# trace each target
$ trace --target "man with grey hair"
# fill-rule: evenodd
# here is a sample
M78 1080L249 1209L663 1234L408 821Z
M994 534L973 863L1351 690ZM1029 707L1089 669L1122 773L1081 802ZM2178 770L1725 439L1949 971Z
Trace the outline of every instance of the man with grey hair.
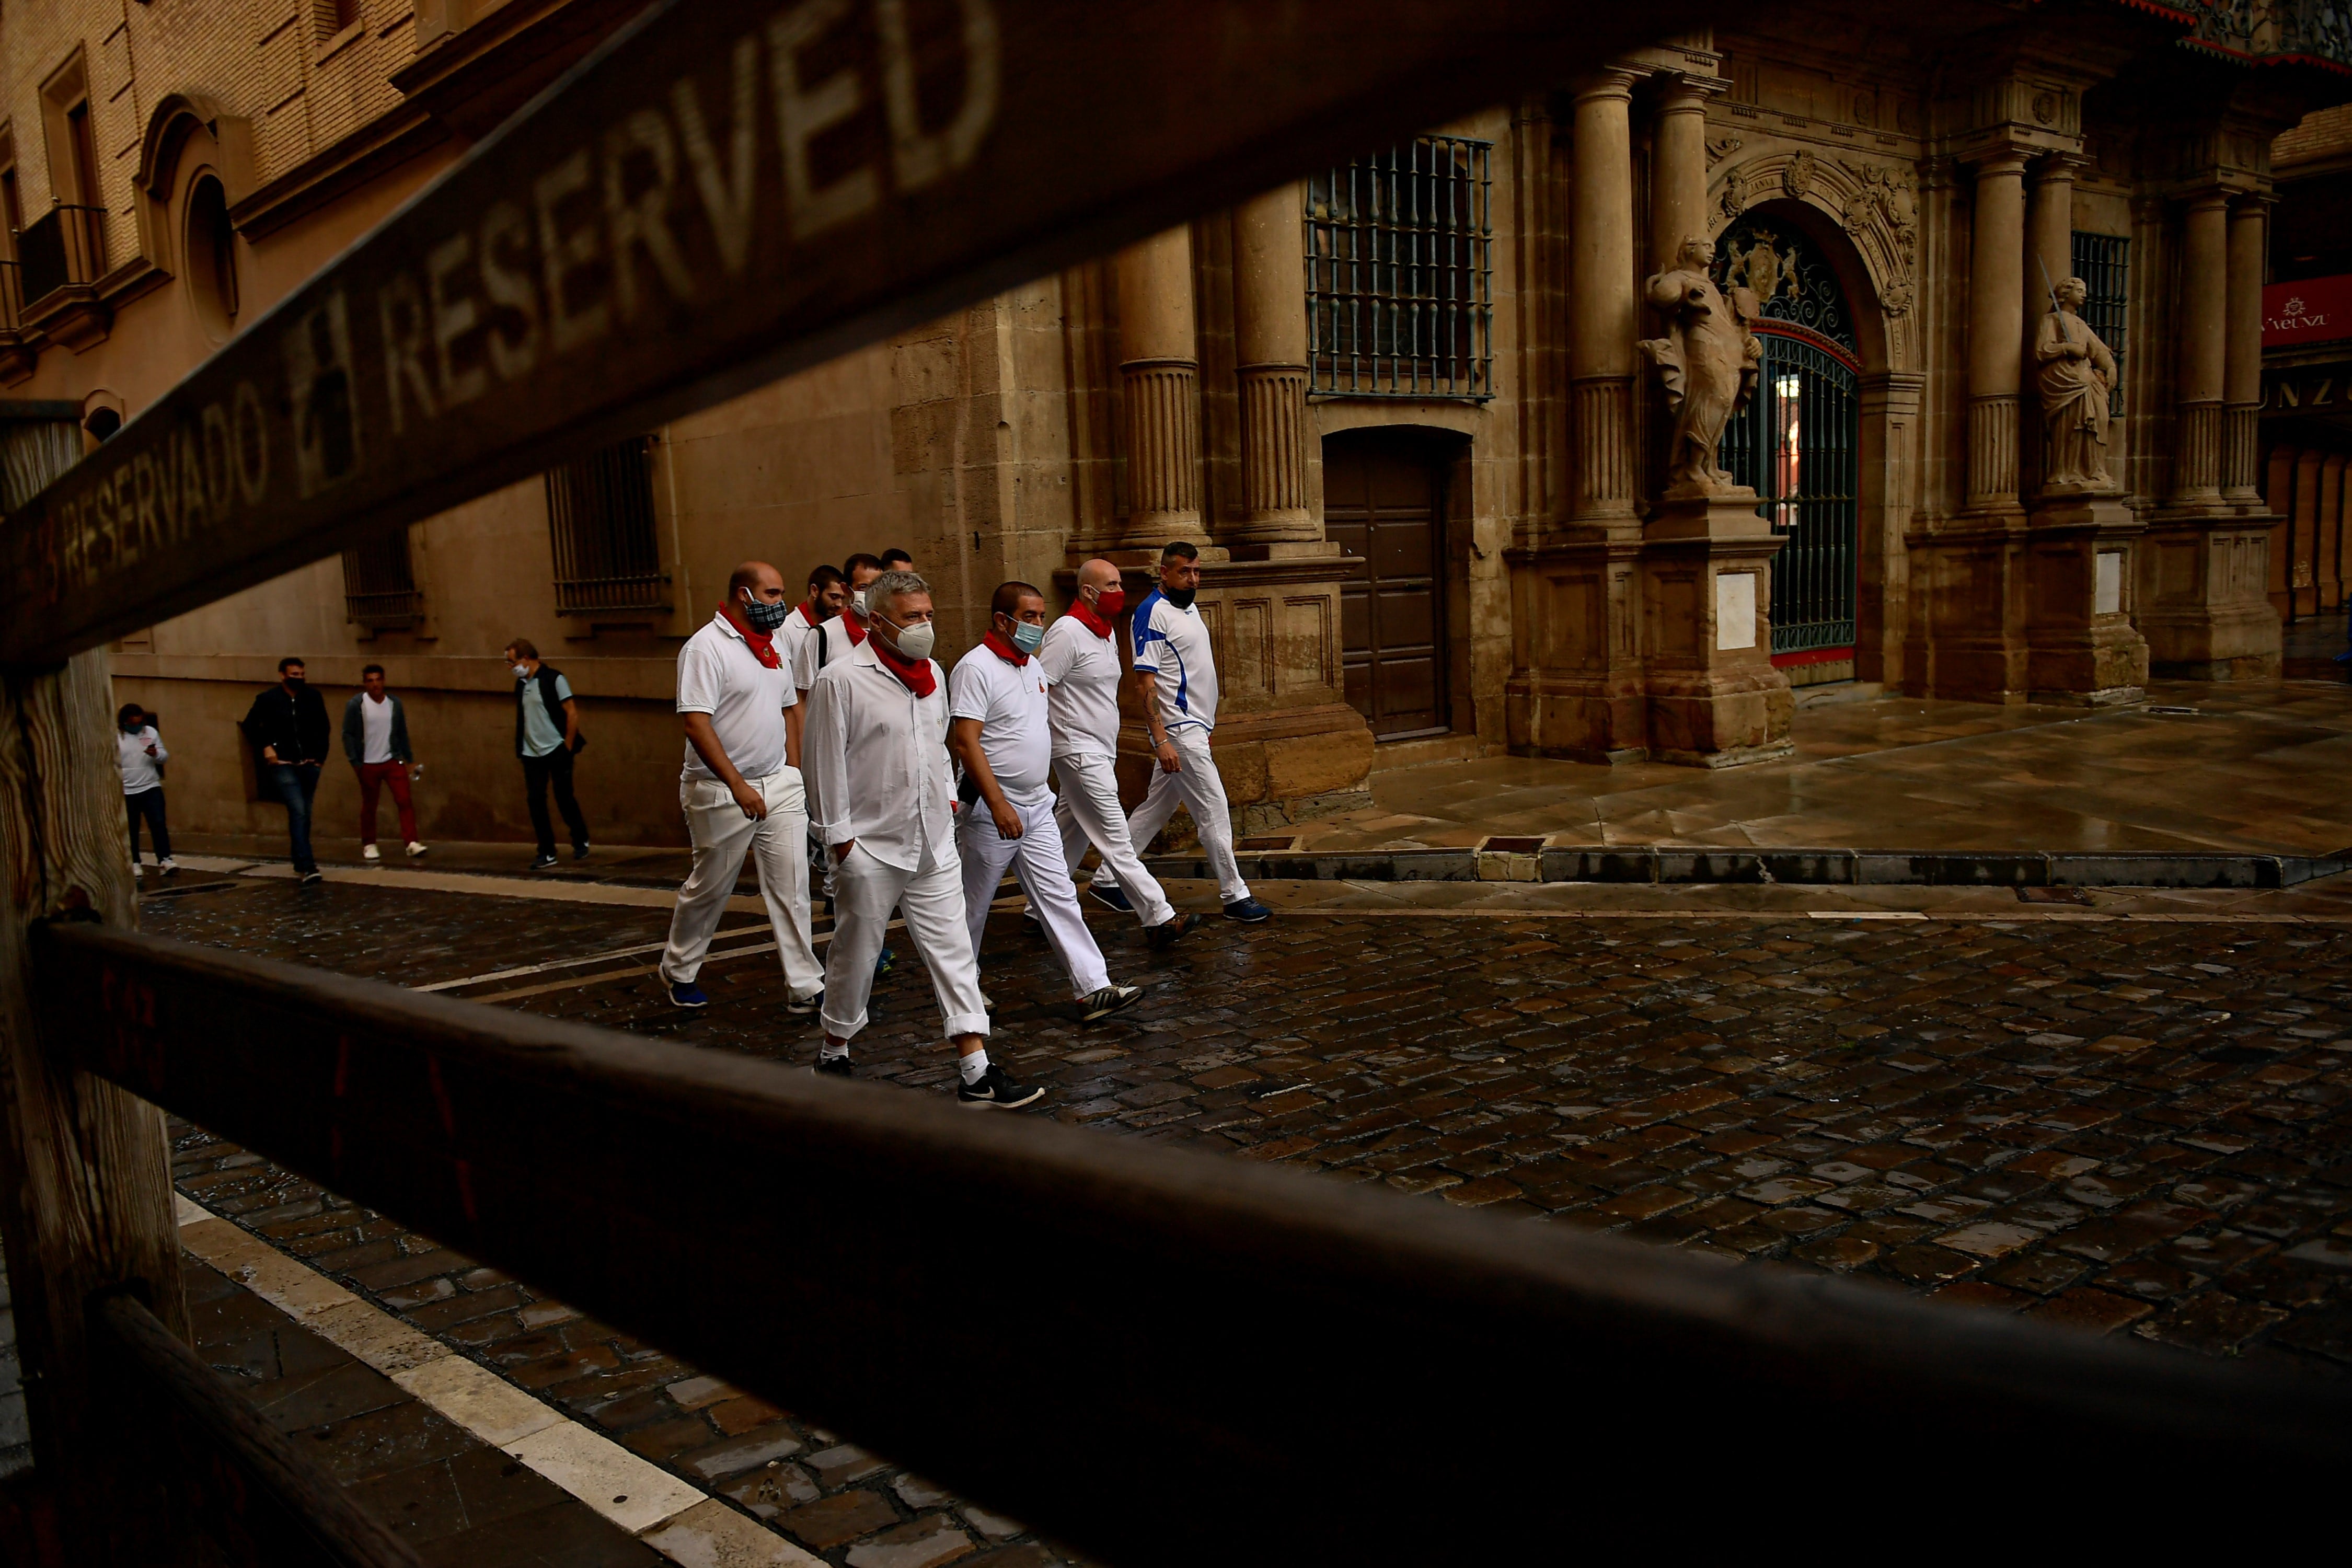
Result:
M844 657L825 664L810 690L803 766L814 795L813 819L835 870L835 925L827 958L822 1016L826 1037L815 1069L822 1074L850 1076L849 1042L866 1026L874 967L895 904L930 976L945 1030L960 1054L961 1103L973 1108L1012 1108L1033 1103L1045 1091L1013 1083L984 1048L990 1026L969 931L951 809L955 790L949 768L950 694L939 667L930 657L935 639L933 603L925 579L910 572L889 572L867 584L867 637Z
M1132 910L1144 924L1150 945L1163 948L1193 926L1198 916L1174 911L1159 883L1142 865L1129 832L1115 772L1120 721L1118 688L1123 677L1115 628L1125 604L1120 569L1098 557L1078 567L1072 611L1047 627L1037 658L1046 682L1052 766L1059 789L1053 810L1066 865L1074 876L1090 840L1116 885L1096 887L1096 897L1115 907Z

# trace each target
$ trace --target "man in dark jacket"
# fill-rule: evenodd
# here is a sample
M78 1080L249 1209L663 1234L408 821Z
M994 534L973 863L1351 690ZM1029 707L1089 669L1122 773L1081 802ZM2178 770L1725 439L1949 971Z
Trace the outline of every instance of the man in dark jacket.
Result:
M361 791L362 855L366 861L380 861L376 828L380 794L386 785L391 789L407 855L423 856L428 847L419 841L410 784L413 756L402 700L388 693L383 667L371 663L362 669L362 689L348 700L341 719L341 745L357 776Z
M584 859L590 852L589 830L572 789L573 758L582 746L575 701L567 679L541 660L533 644L519 637L506 647L505 654L515 678L516 752L523 765L529 806L537 837L536 870L556 865L555 841L546 797L551 788L572 837L575 859Z
M307 686L303 660L290 657L279 660L280 684L257 694L241 725L248 743L255 748L262 787L287 805L293 865L305 884L322 881L310 843L311 809L331 739L330 720L322 699Z

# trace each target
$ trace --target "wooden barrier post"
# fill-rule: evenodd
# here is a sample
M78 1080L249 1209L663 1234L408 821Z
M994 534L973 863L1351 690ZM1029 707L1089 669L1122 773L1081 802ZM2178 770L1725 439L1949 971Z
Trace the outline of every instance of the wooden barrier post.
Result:
M186 1540L131 1425L102 1394L91 1370L85 1312L89 1297L105 1287L130 1286L175 1335L187 1337L163 1116L153 1105L73 1067L60 1041L43 1042L33 1004L28 929L37 919L94 919L120 928L135 925L135 894L127 858L121 791L111 747L113 705L107 653L100 649L79 654L60 668L0 676L0 864L8 879L0 906L0 1226L12 1287L37 1469L55 1485L73 1563L145 1565L178 1561Z

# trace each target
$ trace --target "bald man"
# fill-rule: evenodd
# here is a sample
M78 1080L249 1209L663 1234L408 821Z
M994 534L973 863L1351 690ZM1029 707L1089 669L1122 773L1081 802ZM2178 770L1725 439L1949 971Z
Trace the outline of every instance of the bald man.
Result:
M751 854L789 990L788 1014L804 1016L815 1012L822 1000L824 972L814 955L807 857L808 817L795 736L785 722L785 711L798 700L792 668L775 638L792 610L782 575L768 563L745 562L730 576L727 601L679 651L677 704L687 737L679 798L692 846L692 868L679 893L659 970L672 1005L698 1010L709 1002L696 980L749 850Z
M1119 724L1118 689L1124 672L1114 636L1125 596L1118 566L1097 557L1078 568L1073 614L1055 620L1046 630L1037 658L1047 683L1052 766L1060 790L1054 809L1066 865L1075 873L1090 840L1117 884L1107 889L1097 883L1096 895L1101 901L1139 915L1152 946L1164 946L1191 928L1198 917L1175 911L1136 853L1120 803L1115 771Z

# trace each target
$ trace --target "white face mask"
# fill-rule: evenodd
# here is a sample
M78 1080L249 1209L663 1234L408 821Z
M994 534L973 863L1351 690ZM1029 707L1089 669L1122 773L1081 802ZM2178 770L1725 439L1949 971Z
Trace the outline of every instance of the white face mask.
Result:
M519 663L512 667L512 672L518 679L528 679L531 673L530 668Z
M901 657L910 660L927 659L930 655L935 643L935 627L929 621L892 628L893 641L897 651Z
M851 606L861 620L866 618L868 612L866 591L863 587L853 591L850 599Z

